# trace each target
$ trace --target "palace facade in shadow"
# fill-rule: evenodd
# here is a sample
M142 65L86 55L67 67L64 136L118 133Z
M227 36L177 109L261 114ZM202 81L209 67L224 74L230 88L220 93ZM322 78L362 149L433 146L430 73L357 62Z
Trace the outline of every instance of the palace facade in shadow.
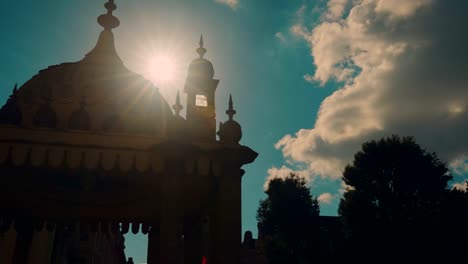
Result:
M116 7L114 0L105 3L107 13L98 17L98 22L103 28L95 47L81 61L51 66L41 71L20 87L16 87L0 112L0 263L125 263L123 234L128 232L148 234L148 263L200 263L239 264L241 251L241 182L244 171L241 166L254 162L258 154L240 143L242 136L241 126L233 119L236 112L230 97L227 121L217 126L215 112L215 95L219 82L215 77L214 66L205 57L206 51L202 37L197 50L197 58L190 64L184 89L187 96L185 118L181 116L182 106L179 94L172 108L152 84L139 75L127 69L115 49L113 31L121 22L112 14Z

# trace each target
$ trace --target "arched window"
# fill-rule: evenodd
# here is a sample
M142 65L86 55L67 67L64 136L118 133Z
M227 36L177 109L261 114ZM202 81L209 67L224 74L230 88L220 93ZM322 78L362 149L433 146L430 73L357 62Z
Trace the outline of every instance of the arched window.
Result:
M90 122L90 117L88 113L84 108L82 105L81 107L70 116L69 123L68 125L70 129L79 130L89 130L91 121Z
M34 117L34 125L38 127L47 128L56 128L57 126L57 116L55 112L51 107L49 104L44 104L39 108Z

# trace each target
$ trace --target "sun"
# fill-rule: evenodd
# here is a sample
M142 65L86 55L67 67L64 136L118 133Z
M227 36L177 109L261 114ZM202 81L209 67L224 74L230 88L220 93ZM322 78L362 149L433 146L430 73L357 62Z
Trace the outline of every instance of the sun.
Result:
M161 54L149 57L147 63L145 71L146 73L145 75L154 82L161 85L168 84L175 81L178 76L178 66L175 57L168 55Z

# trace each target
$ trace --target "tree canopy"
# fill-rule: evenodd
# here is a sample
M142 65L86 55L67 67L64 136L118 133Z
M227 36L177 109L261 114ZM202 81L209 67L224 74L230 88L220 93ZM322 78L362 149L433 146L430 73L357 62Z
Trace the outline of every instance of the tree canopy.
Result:
M292 173L292 174L285 178L276 178L271 180L266 191L267 198L260 202L260 206L257 212L257 219L265 237L265 251L270 264L283 263L310 263L311 259L318 257L313 253L318 251L318 227L317 223L320 210L317 198L313 196L306 184L305 180Z
M444 241L448 218L444 214L452 197L461 195L451 193L447 186L452 177L446 164L438 159L436 153L430 153L420 147L413 138L394 136L377 140L373 140L363 144L362 149L355 154L353 163L345 167L342 180L349 186L342 199L339 206L339 212L350 240L358 248L355 252L364 255L385 256L389 257L422 259L423 254L427 259L439 252Z

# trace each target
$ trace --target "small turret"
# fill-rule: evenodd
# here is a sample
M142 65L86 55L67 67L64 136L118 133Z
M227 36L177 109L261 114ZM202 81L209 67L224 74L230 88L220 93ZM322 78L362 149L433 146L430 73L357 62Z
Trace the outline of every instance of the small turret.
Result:
M214 69L212 63L204 57L207 51L204 45L203 36L200 36L199 46L196 50L200 58L193 60L189 67L188 73L184 90L187 95L186 114L186 118L188 125L190 128L189 134L194 138L201 140L216 141L215 98L215 92L219 82L219 80L213 79L214 75Z
M232 95L230 95L229 102L229 108L226 112L226 113L229 117L228 121L224 123L220 123L220 125L218 133L217 133L219 137L221 142L229 144L239 144L240 141L242 137L242 130L240 124L233 119L233 116L237 113L234 109L233 104Z

